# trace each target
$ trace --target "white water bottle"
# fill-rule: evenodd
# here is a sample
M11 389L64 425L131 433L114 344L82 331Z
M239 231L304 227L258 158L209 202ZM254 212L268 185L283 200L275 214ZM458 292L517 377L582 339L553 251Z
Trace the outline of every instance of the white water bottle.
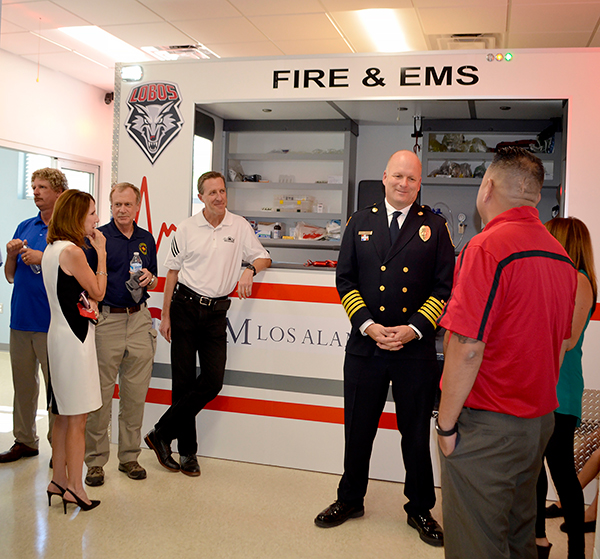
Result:
M141 271L142 269L142 261L140 256L138 252L134 252L130 264L129 270L131 275L135 274L137 271Z
M30 269L36 274L40 274L41 272L41 265L36 264L33 264L29 265ZM29 248L26 240L24 240L23 243L23 248Z

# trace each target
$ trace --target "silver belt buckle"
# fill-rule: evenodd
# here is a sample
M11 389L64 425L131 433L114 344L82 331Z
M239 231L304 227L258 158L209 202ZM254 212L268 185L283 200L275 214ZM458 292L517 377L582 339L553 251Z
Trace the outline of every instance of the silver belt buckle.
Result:
M211 299L207 297L203 296L200 296L199 300L199 304L203 306L210 306L211 302Z

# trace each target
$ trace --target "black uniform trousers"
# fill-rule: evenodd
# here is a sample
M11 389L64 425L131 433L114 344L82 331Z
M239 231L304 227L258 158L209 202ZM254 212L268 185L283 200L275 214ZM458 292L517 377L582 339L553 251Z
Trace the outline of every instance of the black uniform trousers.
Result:
M156 424L156 430L162 440L168 441L178 439L178 452L182 455L195 455L197 451L196 416L208 403L216 397L222 388L226 361L226 310L218 311L201 305L196 301L180 292L175 292L170 308L171 330L172 404ZM197 375L196 354L199 358L201 374Z
M440 376L437 360L401 360L397 355L365 357L346 353L344 367L345 439L344 473L338 488L338 500L357 506L362 505L367 490L369 467L373 444L391 383L396 409L397 425L401 435L401 446L406 475L404 492L409 501L404 507L408 515L425 513L435 506L435 495L430 450L431 417L437 384Z

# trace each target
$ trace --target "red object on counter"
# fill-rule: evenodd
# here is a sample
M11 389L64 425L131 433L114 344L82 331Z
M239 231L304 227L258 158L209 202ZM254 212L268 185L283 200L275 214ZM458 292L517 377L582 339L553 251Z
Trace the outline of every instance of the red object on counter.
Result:
M337 261L328 260L324 261L317 261L307 260L307 261L304 266L307 267L311 266L318 267L330 267L335 268L337 265Z

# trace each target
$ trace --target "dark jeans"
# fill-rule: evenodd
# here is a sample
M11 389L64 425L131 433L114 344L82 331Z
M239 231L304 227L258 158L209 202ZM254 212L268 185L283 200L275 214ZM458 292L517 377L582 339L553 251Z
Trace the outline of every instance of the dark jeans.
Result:
M163 415L155 426L160 438L167 441L178 439L178 452L183 455L195 455L197 451L196 416L207 404L216 397L222 388L226 359L226 311L216 311L200 305L197 301L176 292L170 308L171 331L172 405ZM197 375L196 356L198 354L201 372Z
M574 432L577 425L577 417L555 412L555 427L545 451L545 456L564 514L568 537L568 559L581 559L585 558L584 513L584 500L582 488L577 478L574 462ZM546 537L545 524L545 512L548 483L545 467L542 467L537 485L537 504L536 537L542 538Z

